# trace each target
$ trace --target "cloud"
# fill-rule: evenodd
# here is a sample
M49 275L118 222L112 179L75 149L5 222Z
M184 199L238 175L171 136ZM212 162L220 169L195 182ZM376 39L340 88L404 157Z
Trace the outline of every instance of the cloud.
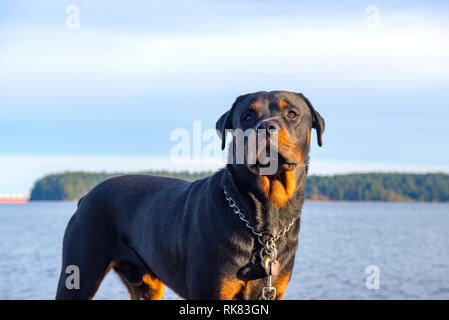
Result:
M0 47L1 83L5 86L17 90L19 84L30 86L69 84L81 91L88 90L90 82L103 83L96 90L102 90L113 84L145 88L149 87L166 88L170 83L185 88L185 81L181 86L179 81L188 77L188 87L207 86L211 78L227 84L241 77L251 77L258 78L306 76L313 79L338 78L354 83L364 82L368 85L374 80L387 82L401 80L407 82L410 78L422 76L447 76L449 72L449 40L447 29L432 23L428 17L419 17L412 15L400 16L393 14L382 16L381 27L376 30L370 30L364 25L363 10L359 16L339 16L331 17L321 24L305 16L273 14L265 24L261 23L261 17L251 15L238 19L233 16L218 16L222 20L228 18L236 22L227 30L212 32L205 25L203 30L193 28L159 31L141 29L121 31L115 27L82 26L79 31L69 31L62 28L41 27L36 25L23 27L13 26ZM217 26L209 21L212 30ZM396 19L402 21L402 25L397 25Z
M34 31L32 39L25 36L20 43L3 45L1 55L3 61L7 61L3 67L3 77L19 78L25 76L52 78L65 78L71 76L92 75L115 76L160 76L190 74L205 75L217 73L225 73L235 75L243 75L248 73L293 75L300 71L324 71L328 69L342 69L350 65L374 60L375 64L366 64L368 71L374 71L378 63L385 63L403 71L407 70L405 66L413 62L423 62L422 72L449 72L448 64L442 64L441 58L448 56L448 44L443 34L436 34L418 30L391 30L371 34L363 31L328 28L291 30L281 28L277 30L271 29L255 32L241 32L240 34L204 35L156 35L149 33L107 33L87 32L76 35L70 33L45 30Z

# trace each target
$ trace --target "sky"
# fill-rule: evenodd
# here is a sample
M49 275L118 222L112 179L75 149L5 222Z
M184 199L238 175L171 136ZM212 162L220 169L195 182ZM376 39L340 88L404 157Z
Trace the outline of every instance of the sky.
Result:
M0 6L0 194L29 193L35 180L49 173L77 170L110 172L161 169L198 171L218 168L222 164L173 164L168 159L175 143L169 136L178 128L193 132L194 121L201 121L202 130L214 128L216 120L229 108L238 95L256 91L286 90L304 93L326 120L323 147L319 148L313 135L310 168L312 174L331 174L353 172L449 172L449 3L442 1L244 1L147 1L143 0L113 1L47 1L1 1ZM74 5L79 11L79 25L70 8Z

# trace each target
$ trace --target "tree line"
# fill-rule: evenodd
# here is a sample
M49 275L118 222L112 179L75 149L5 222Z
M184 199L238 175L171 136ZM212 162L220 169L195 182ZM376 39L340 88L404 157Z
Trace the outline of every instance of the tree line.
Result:
M441 173L423 174L388 173L362 173L358 174L347 174L328 176L322 176L312 175L307 177L306 190L306 199L326 201L423 201L443 202L449 201L449 175ZM124 173L98 173L76 172L67 172L65 173L48 175L38 180L32 190L30 200L78 200L87 193L100 182L112 177L121 175ZM181 172L159 171L138 172L138 173L177 178L192 181L209 176L214 172L205 172L193 173L185 171Z

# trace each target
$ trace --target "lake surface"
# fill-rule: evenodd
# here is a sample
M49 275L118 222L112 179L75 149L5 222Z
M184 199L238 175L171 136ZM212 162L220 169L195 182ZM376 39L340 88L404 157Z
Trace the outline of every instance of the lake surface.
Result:
M331 203L309 202L304 205L300 238L293 276L285 294L285 299L449 299L449 204L437 203L393 203L351 202ZM33 202L26 204L0 204L0 299L53 299L60 271L62 239L65 227L76 206L74 202ZM129 299L128 293L114 272L110 272L103 282L95 299ZM367 289L366 280L370 275L364 271L372 264L379 269L379 289ZM168 288L165 293L165 299L180 299Z

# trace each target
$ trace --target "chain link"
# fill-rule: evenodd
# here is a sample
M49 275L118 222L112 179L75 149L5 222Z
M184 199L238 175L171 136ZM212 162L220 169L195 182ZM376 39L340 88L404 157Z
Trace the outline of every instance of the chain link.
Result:
M257 232L254 227L250 225L250 223L245 216L238 207L236 203L229 195L225 189L223 189L227 201L229 202L229 206L233 209L234 213L238 216L240 220L244 222L247 228L250 229L253 234L257 236L260 243L268 248L270 247L274 247L275 243L279 238L287 233L291 228L294 224L297 218L295 217L290 223L290 224L285 227L274 237L270 232L266 231L261 232ZM264 243L262 239L264 235L270 235L269 239Z
M262 289L261 295L263 300L274 300L277 296L276 288L272 284L272 279L273 271L271 268L275 262L277 266L277 270L279 270L279 264L276 259L277 255L276 242L280 237L284 235L290 230L297 218L295 218L275 236L268 231L258 232L256 230L250 223L238 207L235 201L228 194L224 188L224 193L227 201L229 202L229 206L234 210L234 214L238 216L240 220L244 222L246 226L253 234L257 236L259 243L263 246L260 251L261 262L267 273L266 284ZM263 240L263 235L268 235L269 239L265 242ZM264 255L268 255L267 260L264 259ZM274 272L276 276L278 271Z

